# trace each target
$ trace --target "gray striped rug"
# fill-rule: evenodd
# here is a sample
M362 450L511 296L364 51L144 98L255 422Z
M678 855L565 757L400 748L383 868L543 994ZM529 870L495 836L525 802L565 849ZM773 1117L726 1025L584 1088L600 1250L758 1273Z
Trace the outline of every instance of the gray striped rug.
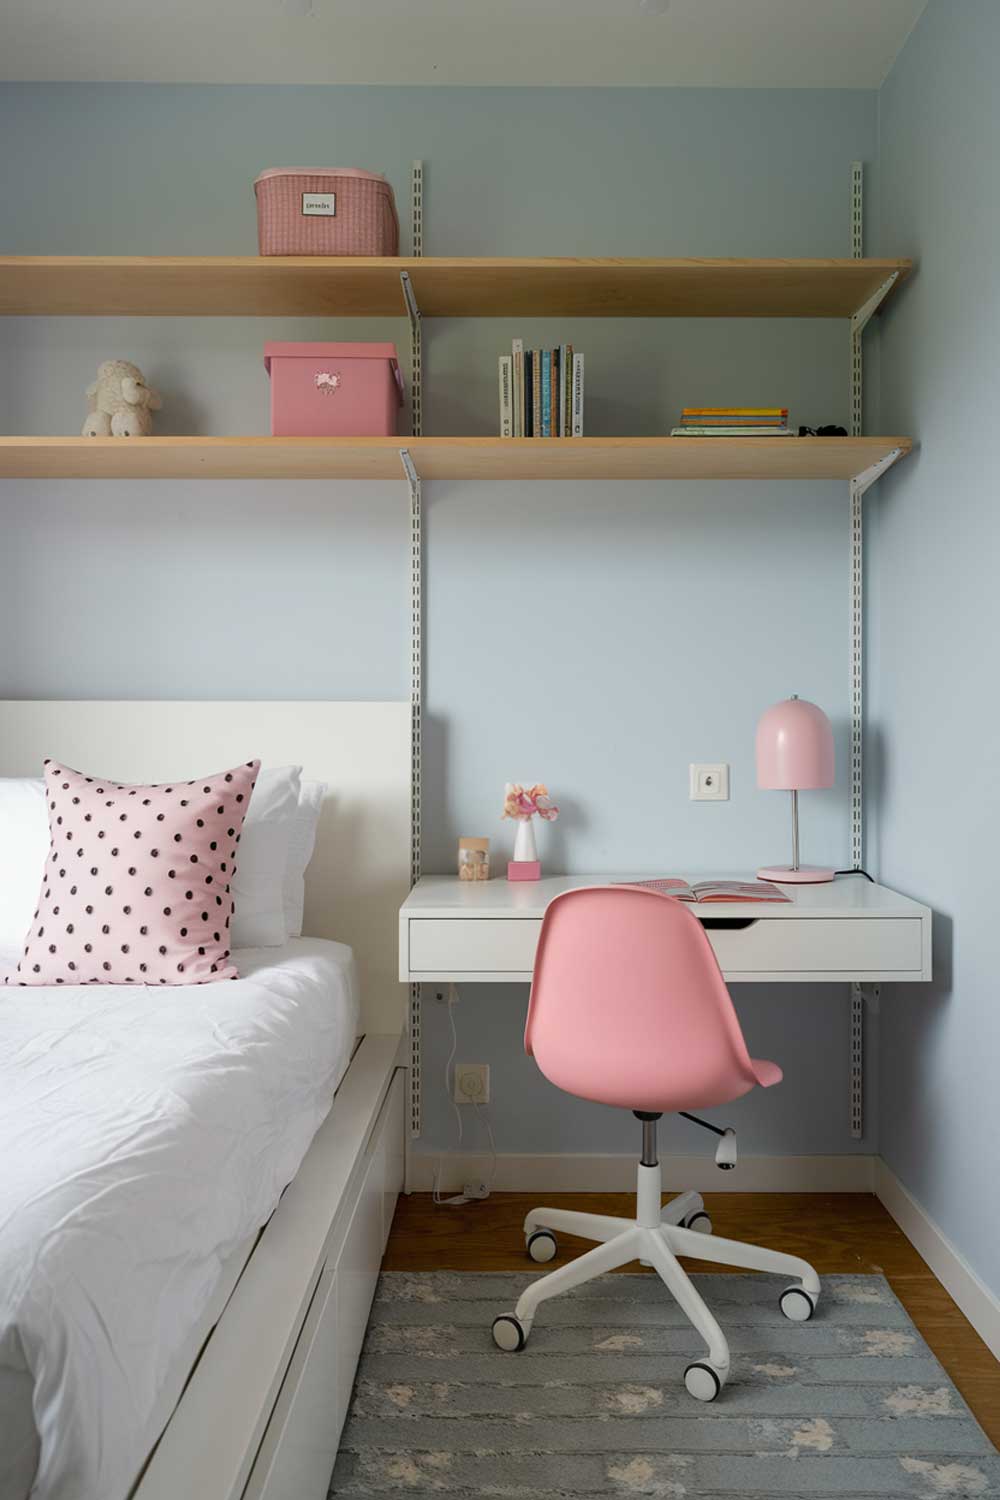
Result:
M683 1389L684 1366L703 1351L698 1339L655 1275L609 1275L541 1306L526 1350L506 1355L493 1346L490 1329L495 1314L510 1310L531 1274L438 1273L382 1275L330 1492L336 1497L506 1497L517 1500L600 1495L747 1499L751 1497L899 1497L1000 1497L1000 1458L885 1281L878 1276L826 1276L820 1307L811 1323L791 1324L777 1310L780 1279L715 1273L694 1278L729 1337L733 1362L731 1380L716 1404L699 1405Z

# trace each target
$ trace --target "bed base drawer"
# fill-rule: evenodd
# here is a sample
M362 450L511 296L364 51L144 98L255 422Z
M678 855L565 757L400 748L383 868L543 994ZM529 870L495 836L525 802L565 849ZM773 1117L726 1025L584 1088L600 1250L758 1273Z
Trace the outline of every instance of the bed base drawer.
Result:
M329 1484L396 1201L403 1184L405 1140L405 1094L403 1070L397 1068L362 1154L364 1168L345 1232L321 1272L244 1495L244 1500L326 1500Z

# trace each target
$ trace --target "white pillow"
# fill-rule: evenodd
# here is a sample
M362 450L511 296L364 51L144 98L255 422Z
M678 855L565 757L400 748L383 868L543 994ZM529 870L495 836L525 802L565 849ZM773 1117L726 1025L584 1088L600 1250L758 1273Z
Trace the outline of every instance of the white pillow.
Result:
M262 769L252 795L240 842L236 873L233 883L234 910L232 936L232 947L271 947L283 945L289 933L285 913L285 890L291 842L300 799L301 766Z
M288 936L302 935L305 890L303 877L313 855L317 829L327 785L316 781L302 781L297 811L292 823L284 886L284 921Z
M42 779L0 778L0 947L23 947L35 910L50 842L44 783Z

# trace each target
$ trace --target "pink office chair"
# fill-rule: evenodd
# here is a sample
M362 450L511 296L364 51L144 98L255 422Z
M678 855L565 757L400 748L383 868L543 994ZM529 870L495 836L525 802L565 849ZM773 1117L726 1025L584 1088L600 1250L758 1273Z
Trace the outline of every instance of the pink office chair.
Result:
M558 1230L598 1242L597 1247L527 1287L511 1315L501 1315L493 1323L493 1337L500 1349L523 1349L541 1302L637 1259L653 1267L708 1346L707 1355L686 1368L685 1385L693 1397L706 1402L718 1397L730 1371L729 1348L720 1327L678 1261L678 1254L798 1278L780 1297L781 1312L795 1322L811 1318L821 1290L816 1272L806 1261L787 1254L714 1237L700 1194L686 1191L661 1208L661 1172L656 1152L656 1122L662 1113L711 1108L739 1098L756 1085L768 1087L782 1080L776 1063L751 1059L712 947L698 918L676 899L637 887L615 886L573 890L554 899L547 909L537 950L524 1046L548 1079L563 1090L586 1099L632 1110L643 1123L643 1150L638 1170L635 1220L546 1208L529 1211L523 1226L530 1255L539 1263L554 1257Z

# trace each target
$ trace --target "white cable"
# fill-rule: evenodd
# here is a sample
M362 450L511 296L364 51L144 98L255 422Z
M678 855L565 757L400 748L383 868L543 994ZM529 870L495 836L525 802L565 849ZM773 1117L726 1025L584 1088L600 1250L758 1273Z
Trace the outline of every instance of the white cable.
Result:
M464 1138L464 1121L460 1107L454 1097L453 1065L457 1052L458 1042L454 1014L454 1006L459 997L456 986L451 982L448 992L448 1015L451 1034L451 1048L444 1066L444 1081L446 1093L450 1100L458 1124L457 1144L460 1149ZM491 1191L496 1177L498 1156L494 1134L489 1116L481 1102L473 1099L477 1116L484 1125L490 1145L491 1161L487 1182L487 1195ZM432 1183L432 1201L437 1206L460 1206L474 1200L463 1192L446 1197L442 1196L439 1185L443 1162L443 1152L437 1158Z
M460 1108L454 1098L452 1082L452 1069L458 1046L457 1031L454 1018L454 1005L458 997L457 989L454 983L449 983L447 1004L452 1043L444 1068L444 1079L445 1091L451 1102L458 1126L458 1148L462 1146L464 1133L464 1123ZM470 1201L463 1192L446 1198L441 1196L439 1185L443 1161L443 1152L437 1157L432 1183L432 1201L437 1206L460 1205Z
M477 1115L482 1121L485 1127L490 1144L491 1154L491 1163L487 1181L487 1193L492 1192L497 1170L497 1151L494 1134L486 1107L478 1100L474 1101Z

